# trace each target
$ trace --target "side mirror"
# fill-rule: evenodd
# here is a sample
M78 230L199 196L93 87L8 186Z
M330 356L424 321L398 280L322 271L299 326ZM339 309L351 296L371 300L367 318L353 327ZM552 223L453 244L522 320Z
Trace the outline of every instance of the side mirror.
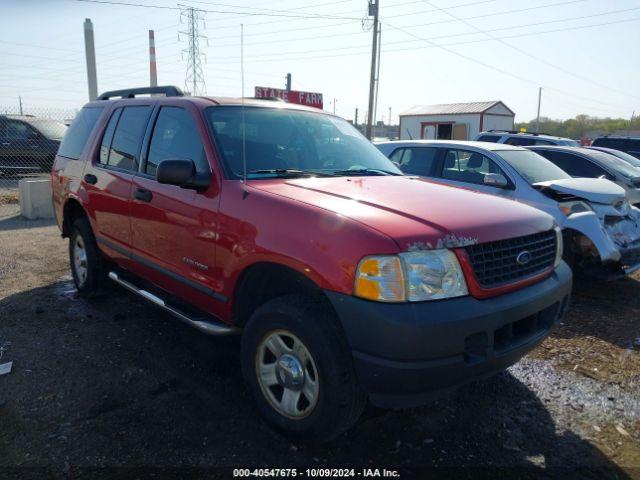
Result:
M156 172L156 180L162 184L169 184L178 186L182 188L198 190L204 190L209 186L211 178L209 174L200 174L196 173L195 163L191 160L178 159L174 160L163 160L158 166Z
M501 174L493 173L489 173L484 176L484 185L500 188L505 188L508 186L508 182L505 176Z

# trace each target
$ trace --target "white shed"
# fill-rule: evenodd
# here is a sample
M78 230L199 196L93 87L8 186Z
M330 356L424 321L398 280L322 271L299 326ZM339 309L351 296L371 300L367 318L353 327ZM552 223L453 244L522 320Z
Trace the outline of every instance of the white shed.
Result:
M513 130L515 113L501 101L487 101L481 102L429 105L415 106L400 115L400 139L406 140L413 139L469 140L473 138L480 132L494 129L499 130Z

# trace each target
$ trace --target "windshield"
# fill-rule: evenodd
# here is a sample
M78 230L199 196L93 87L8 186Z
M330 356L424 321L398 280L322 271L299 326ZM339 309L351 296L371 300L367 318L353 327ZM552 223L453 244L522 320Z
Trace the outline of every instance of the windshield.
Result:
M54 120L46 119L30 119L29 122L32 126L38 130L48 139L61 140L64 136L68 127L62 123L58 122Z
M580 146L580 144L578 141L569 139L565 139L567 140L561 140L557 143L558 145L569 146Z
M588 154L596 160L603 166L612 170L627 178L635 178L640 177L640 168L635 167L614 155L599 151L589 150Z
M530 184L547 181L562 179L568 179L572 177L547 159L532 151L524 150L514 150L504 151L500 150L494 152L504 159L508 163Z
M401 171L351 125L345 120L325 114L279 108L244 107L245 142L242 136L243 108L239 106L220 106L207 108L206 113L227 173L231 178L242 179L243 165L243 142L245 150L247 178L271 178L278 176L327 175L402 175Z

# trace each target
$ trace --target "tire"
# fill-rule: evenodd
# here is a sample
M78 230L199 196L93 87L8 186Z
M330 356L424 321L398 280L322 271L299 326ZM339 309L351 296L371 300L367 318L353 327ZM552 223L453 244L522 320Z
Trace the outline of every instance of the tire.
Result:
M243 376L262 416L273 428L292 438L312 442L322 442L327 441L348 430L359 418L366 404L366 396L358 384L353 366L351 352L343 332L330 309L321 301L302 295L288 295L269 301L256 310L245 327L241 344L241 359ZM300 356L298 364L303 367L303 384L296 383L295 366L286 355ZM285 413L285 404L290 407L293 403L284 401L286 390L300 393L297 403ZM285 354L278 357L272 353L272 346L279 337L286 347ZM268 373L268 380L261 381L258 377L258 370ZM310 358L306 357L300 345L305 348ZM265 386L274 381L278 382L270 387ZM280 390L281 394L279 406L278 399Z
M106 283L106 267L105 262L99 250L89 222L87 218L79 218L74 221L70 235L69 248L70 266L74 282L80 296L86 298L92 298L103 294Z

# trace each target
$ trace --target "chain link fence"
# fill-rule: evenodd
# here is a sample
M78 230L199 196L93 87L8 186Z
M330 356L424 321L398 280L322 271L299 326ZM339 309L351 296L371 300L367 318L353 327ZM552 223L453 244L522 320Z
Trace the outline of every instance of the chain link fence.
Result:
M76 115L77 110L48 108L32 108L8 107L0 105L0 195L13 195L17 192L19 180L26 177L49 176L59 144L69 124Z

